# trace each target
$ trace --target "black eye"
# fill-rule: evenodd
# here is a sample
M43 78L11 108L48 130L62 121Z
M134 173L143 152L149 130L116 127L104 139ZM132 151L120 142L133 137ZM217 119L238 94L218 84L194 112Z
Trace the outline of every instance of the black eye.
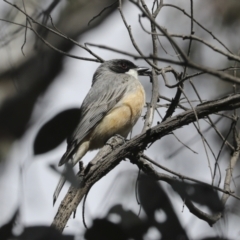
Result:
M123 69L127 69L127 64L123 62L122 61L121 66Z

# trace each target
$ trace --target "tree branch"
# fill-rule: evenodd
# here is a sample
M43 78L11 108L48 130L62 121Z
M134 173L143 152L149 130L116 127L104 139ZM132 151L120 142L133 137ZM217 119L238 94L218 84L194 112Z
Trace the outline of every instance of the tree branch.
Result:
M215 113L219 111L230 110L240 107L240 93L236 93L220 99L207 102L199 105L193 110L188 110L171 118L170 118L145 132L135 137L124 144L122 138L111 138L104 147L100 151L97 155L89 164L84 171L84 176L82 176L81 183L79 189L70 188L67 194L61 204L52 224L54 226L62 232L72 212L74 212L85 194L89 191L93 184L99 180L120 163L123 159L128 158L130 159L137 156L142 151L146 149L147 145L169 134L174 130L196 121L196 114L198 115L198 119L204 118L210 114ZM232 196L231 192L220 190ZM240 199L238 196L233 196L235 197ZM213 186L213 188L217 188Z

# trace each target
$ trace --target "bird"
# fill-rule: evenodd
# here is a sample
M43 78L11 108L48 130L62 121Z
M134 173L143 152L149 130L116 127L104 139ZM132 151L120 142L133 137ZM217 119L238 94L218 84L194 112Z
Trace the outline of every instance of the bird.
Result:
M145 92L143 87L138 78L139 75L146 75L150 70L146 67L139 67L129 60L123 59L113 59L104 62L98 67L93 76L92 81L92 85L84 100L80 108L80 120L73 134L67 139L67 148L58 165L60 166L69 163L73 166L79 162L88 151L102 148L109 138L115 135L120 135L125 139L141 115L145 102ZM65 178L62 176L53 195L53 204L55 203L60 192L65 182Z

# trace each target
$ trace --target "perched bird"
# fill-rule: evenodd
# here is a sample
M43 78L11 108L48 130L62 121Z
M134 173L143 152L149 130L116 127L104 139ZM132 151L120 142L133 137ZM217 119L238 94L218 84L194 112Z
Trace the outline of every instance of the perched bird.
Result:
M143 67L138 67L130 61L122 59L116 59L112 60L106 61L99 66L93 76L91 88L84 100L80 109L81 114L79 123L72 136L67 139L67 149L59 163L59 167L69 161L73 166L89 151L103 147L107 140L111 137L117 134L125 138L126 138L140 116L145 103L145 92L142 85L138 79L138 75L143 75L150 69ZM66 180L62 177L59 182L53 197L55 202Z

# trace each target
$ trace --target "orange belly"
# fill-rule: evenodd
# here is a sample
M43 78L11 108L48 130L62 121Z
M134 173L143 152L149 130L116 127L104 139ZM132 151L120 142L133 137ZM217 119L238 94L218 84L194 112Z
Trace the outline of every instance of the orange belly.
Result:
M120 101L101 121L95 128L91 134L90 139L90 149L94 149L101 148L105 144L108 139L116 134L126 137L140 116L145 102L145 93L143 88L140 84L137 87L136 91L130 93L125 96Z

